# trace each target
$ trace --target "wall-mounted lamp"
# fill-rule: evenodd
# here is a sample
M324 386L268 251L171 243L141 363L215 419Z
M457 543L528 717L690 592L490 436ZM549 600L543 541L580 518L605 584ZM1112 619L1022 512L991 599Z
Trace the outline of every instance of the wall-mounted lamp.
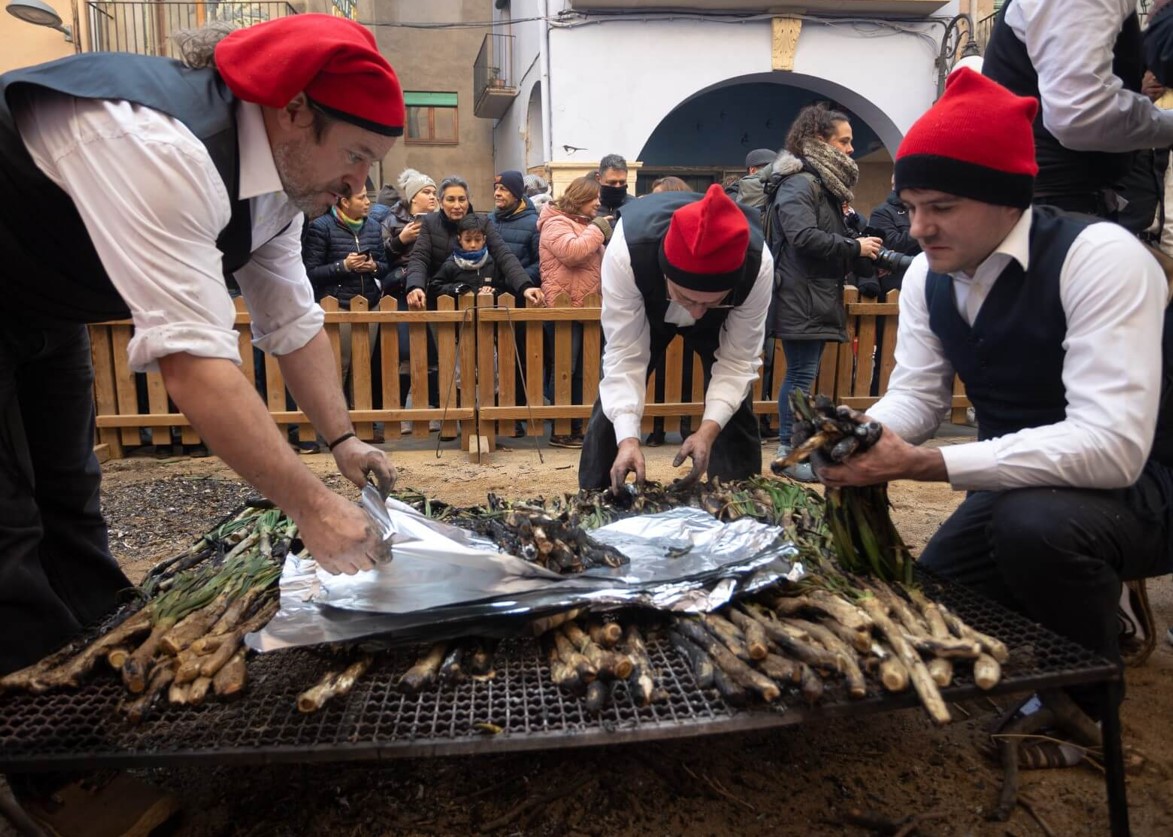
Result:
M73 43L73 35L71 27L64 25L60 16L51 6L41 0L8 0L6 7L8 12L22 21L55 29L63 33L67 42Z

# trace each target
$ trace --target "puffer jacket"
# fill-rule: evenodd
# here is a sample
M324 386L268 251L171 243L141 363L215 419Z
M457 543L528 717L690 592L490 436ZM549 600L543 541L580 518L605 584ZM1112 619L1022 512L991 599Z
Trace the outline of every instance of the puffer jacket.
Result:
M502 238L519 261L534 285L540 285L539 233L537 229L538 213L529 197L524 197L511 212L503 213L499 210L489 214L490 222L496 227Z
M426 290L430 279L438 274L443 264L453 252L457 241L456 226L441 210L426 215L422 222L420 234L408 257L406 280L407 291L417 289ZM500 282L519 298L527 288L537 286L530 279L495 227L490 224L486 232L486 240L489 251L498 268ZM469 212L473 211L470 203Z
M773 164L774 174L784 174L769 209L767 221L768 243L775 260L775 287L769 323L769 336L792 340L846 340L846 314L842 299L846 276L870 277L875 274L872 260L860 257L860 245L847 229L840 202L822 184L815 173L784 149Z
M545 204L537 224L540 235L540 261L543 293L550 302L557 294L566 294L574 307L583 307L585 296L601 291L601 264L604 251L604 233L596 224L583 224L559 210L552 204Z
M343 308L348 308L351 298L360 295L365 297L369 305L376 306L382 294L380 280L388 273L388 265L379 224L367 218L356 235L331 213L327 212L310 223L303 238L303 260L317 300L333 295ZM347 254L369 249L378 269L373 273L352 272L343 267Z

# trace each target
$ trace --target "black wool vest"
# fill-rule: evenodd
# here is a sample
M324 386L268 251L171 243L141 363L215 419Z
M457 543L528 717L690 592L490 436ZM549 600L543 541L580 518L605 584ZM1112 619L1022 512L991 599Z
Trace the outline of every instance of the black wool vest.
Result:
M644 300L646 314L653 333L667 342L678 332L686 334L705 331L719 331L729 313L729 309L710 309L694 325L682 328L664 321L669 303L666 280L660 265L659 255L673 212L702 198L700 194L689 192L664 192L644 196L629 202L623 208L622 224L636 284ZM760 269L763 245L763 239L757 211L738 205L749 222L750 238L741 274L730 293L726 303L737 306L743 304L751 292Z
M1065 147L1044 127L1041 107L1033 125L1039 171L1035 186L1035 194L1040 197L1091 193L1113 186L1131 170L1134 158L1133 152L1118 153L1077 151ZM1040 99L1038 76L1024 45L1002 19L1014 0L1005 0L983 56L982 73L1019 95ZM1122 81L1126 89L1139 93L1144 72L1142 36L1137 15L1133 13L1126 19L1114 45L1113 56L1113 71Z
M1067 323L1060 297L1060 273L1068 251L1077 236L1094 220L1066 215L1048 207L1034 207L1030 232L1030 268L1026 271L1013 259L999 276L971 327L957 310L951 275L929 272L925 282L930 329L941 340L945 356L961 378L977 415L980 440L995 438L1029 428L1061 422L1066 416L1066 393L1062 378Z
M205 146L232 199L232 216L216 242L226 277L246 263L251 255L251 222L249 202L238 200L239 162L234 97L217 73L210 69L194 70L170 59L119 53L87 53L0 75L0 195L0 289L6 297L5 308L20 311L20 317L41 323L90 322L127 317L130 312L111 282L71 198L38 169L21 140L11 109L19 97L30 97L34 107L38 89L84 99L127 100L180 120ZM177 201L183 186L177 183Z

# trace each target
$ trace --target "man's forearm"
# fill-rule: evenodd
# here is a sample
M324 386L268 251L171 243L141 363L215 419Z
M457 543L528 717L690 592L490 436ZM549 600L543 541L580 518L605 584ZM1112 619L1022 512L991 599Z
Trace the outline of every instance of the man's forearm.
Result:
M258 394L236 365L227 360L177 353L159 359L159 365L168 393L211 449L228 465L255 488L297 520L312 511L316 505L333 496L324 484L302 465L272 420Z
M331 345L324 328L300 349L277 358L286 384L301 410L305 412L316 429L329 442L353 429L349 416Z

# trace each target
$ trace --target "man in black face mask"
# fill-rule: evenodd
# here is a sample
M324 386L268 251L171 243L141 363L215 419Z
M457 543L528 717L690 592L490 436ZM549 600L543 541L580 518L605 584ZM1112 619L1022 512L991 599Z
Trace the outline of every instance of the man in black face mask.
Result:
M619 220L621 208L634 197L627 191L628 166L625 159L617 154L607 154L600 162L597 178L600 185L600 203L595 217L611 216L612 227Z

